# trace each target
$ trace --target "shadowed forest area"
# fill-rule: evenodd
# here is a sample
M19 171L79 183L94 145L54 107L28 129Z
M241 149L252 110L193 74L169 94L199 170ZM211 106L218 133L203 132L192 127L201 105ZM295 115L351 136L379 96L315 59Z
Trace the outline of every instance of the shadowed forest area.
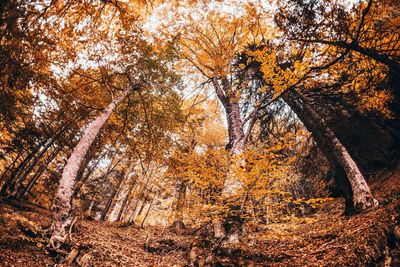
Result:
M341 266L370 266L393 267L400 265L400 0L17 0L1 0L0 6L0 266Z

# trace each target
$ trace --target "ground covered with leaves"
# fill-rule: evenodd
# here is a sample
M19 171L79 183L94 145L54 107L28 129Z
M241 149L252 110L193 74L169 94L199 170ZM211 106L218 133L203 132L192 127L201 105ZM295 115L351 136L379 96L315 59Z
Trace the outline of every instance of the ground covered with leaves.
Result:
M176 234L170 228L156 227L142 229L138 227L78 219L71 232L72 245L66 249L65 255L56 255L46 248L51 215L49 211L37 206L16 202L0 204L0 266L52 266L57 263L57 266L190 266L194 265L205 266L400 266L400 192L398 188L400 177L397 172L376 177L372 182L372 187L380 204L378 208L350 217L342 216L343 202L338 199L325 203L317 213L309 216L295 218L287 222L271 223L263 227L248 227L240 245L217 245L198 236L199 231L189 230Z

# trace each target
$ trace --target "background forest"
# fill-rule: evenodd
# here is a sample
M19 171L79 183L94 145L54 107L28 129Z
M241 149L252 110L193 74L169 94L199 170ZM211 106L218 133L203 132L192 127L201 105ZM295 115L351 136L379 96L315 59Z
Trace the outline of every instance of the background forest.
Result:
M400 177L399 172L400 148L400 2L396 0L178 0L171 1L144 0L2 0L0 7L0 266L7 266L197 266L400 266Z

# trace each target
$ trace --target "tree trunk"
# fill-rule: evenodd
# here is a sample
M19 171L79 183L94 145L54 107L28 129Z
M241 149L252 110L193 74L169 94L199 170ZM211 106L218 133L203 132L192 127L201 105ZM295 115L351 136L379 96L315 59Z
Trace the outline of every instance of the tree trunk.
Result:
M231 86L227 78L223 78L221 84L222 82L222 89L219 84L217 78L212 80L214 88L217 94L218 98L222 104L225 110L227 120L228 128L229 142L227 148L231 150L233 154L239 154L243 152L245 148L246 142L245 138L244 127L240 112L240 108L238 100L235 96L225 93L231 90Z
M293 90L283 95L284 100L296 114L305 126L311 133L315 141L328 160L335 173L336 181L342 191L346 201L346 214L357 213L369 208L377 205L377 202L373 197L364 177L355 162L350 155L347 150L326 123L319 115L309 104L309 99L297 90Z
M239 155L245 151L248 134L245 134L244 127L244 123L241 117L239 101L238 97L236 96L229 80L225 77L221 79L221 86L219 83L217 78L211 79L218 98L221 102L225 110L227 120L229 141L227 147L231 152L232 155ZM233 243L238 243L239 239L240 231L242 227L241 218L225 218L225 222L218 221L214 223L214 236L217 238L227 238L228 242ZM227 179L225 180L224 187L222 191L222 195L233 197L236 195L241 186L239 181L236 180L231 173L227 173ZM234 211L239 211L241 207L229 207ZM250 133L252 125L250 125L246 132ZM225 231L225 225L228 224L229 231ZM237 162L233 162L230 164L240 164Z
M14 183L13 187L10 187L11 192L11 196L16 196L21 189L23 183L26 178L34 168L37 164L39 161L45 154L53 145L57 140L59 136L65 134L69 129L69 127L63 127L59 133L50 139L46 145L43 148L35 157L31 163L27 166L26 167L23 172Z
M127 193L124 198L117 216L116 221L121 221L123 212L125 209L127 205L129 198L132 193L132 191L136 183L137 179L135 179L131 178L130 185L128 189ZM128 174L129 176L129 173Z
M143 228L145 221L146 220L151 209L153 204L156 197L156 195L155 193L151 201L144 217L141 223L140 227ZM143 205L140 211L140 214L143 209L144 205ZM139 213L138 215L140 215Z
M101 155L96 162L91 166L86 168L86 172L82 177L78 177L77 175L77 179L73 192L73 198L75 198L79 193L82 187L89 178L92 173L99 163L102 157Z
M119 198L118 197L121 191L124 180L124 174L123 174L118 178L120 179L116 188L115 188L110 196L109 200L108 200L105 208L102 213L101 218L102 221L106 220L107 216L108 215L110 210L111 210L112 204L116 202L115 198Z
M52 235L50 239L50 244L54 249L58 250L61 244L62 244L66 241L67 233L67 229L72 222L71 209L71 203L74 184L75 186L75 179L81 164L88 150L98 134L100 130L116 107L128 96L132 89L130 88L125 91L121 97L114 99L104 111L98 115L98 117L88 126L77 145L76 145L63 170L62 176L59 183L52 206L53 212Z
M54 149L54 150L48 157L39 167L39 168L35 174L29 182L26 187L15 194L19 197L26 198L32 188L36 183L48 166L61 151L63 148L62 144L60 146Z
M6 180L2 187L0 191L0 195L3 196L7 195L7 190L15 185L15 182L18 177L19 172L23 169L34 156L37 151L36 150L31 152L30 152L20 164L14 169L12 171L9 178Z
M176 201L174 209L175 214L175 218L176 222L178 220L182 221L183 217L183 210L185 205L186 195L186 188L187 186L185 182L183 181L179 181L176 185Z

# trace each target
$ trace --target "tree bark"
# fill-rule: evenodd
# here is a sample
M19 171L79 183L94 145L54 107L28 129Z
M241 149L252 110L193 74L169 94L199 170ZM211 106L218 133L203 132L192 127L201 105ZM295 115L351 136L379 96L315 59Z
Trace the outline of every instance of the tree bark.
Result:
M229 142L227 148L231 150L233 154L239 154L243 152L245 148L246 143L244 129L244 125L241 116L239 103L235 96L227 93L232 88L227 78L222 79L222 89L217 79L213 78L212 82L215 90L217 94L218 98L222 104L225 110L227 120L228 128Z
M52 206L53 212L52 235L50 239L50 244L54 249L58 250L61 245L66 241L67 233L67 227L69 227L72 222L71 209L71 203L76 176L80 166L85 156L100 130L115 109L129 94L132 90L130 86L119 98L113 100L105 110L88 126L77 145L76 145L63 170L62 176L59 183Z
M254 124L254 122L249 125L246 134L244 128L244 122L241 117L239 100L234 91L230 82L227 77L223 77L220 84L216 77L211 80L218 98L222 104L225 110L227 120L229 141L227 147L230 151L232 155L239 155L245 151L247 140ZM214 223L214 236L217 238L227 239L229 243L238 243L239 241L240 232L242 225L240 218L225 218L224 221L218 221ZM235 197L241 186L239 181L233 177L232 173L227 173L227 179L225 180L224 187L221 193L226 196ZM229 207L234 211L239 211L240 207ZM229 224L230 231L225 230L225 224ZM230 164L239 164L237 161Z
M340 188L346 200L346 214L358 213L366 209L377 205L378 203L373 197L369 187L357 165L345 147L336 136L326 123L310 105L310 100L297 90L293 90L282 95L284 100L296 114L313 137L318 146L322 151L329 162L335 173L336 182Z

